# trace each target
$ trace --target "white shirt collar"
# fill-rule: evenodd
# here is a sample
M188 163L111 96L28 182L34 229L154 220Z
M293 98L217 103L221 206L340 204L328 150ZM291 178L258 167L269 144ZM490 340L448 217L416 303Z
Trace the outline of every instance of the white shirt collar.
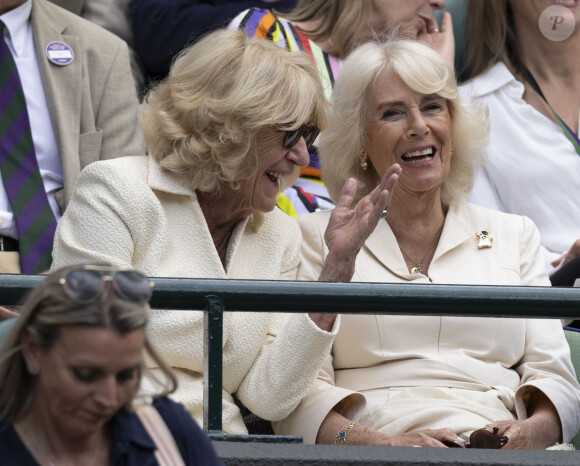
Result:
M18 55L23 50L23 46L27 36L27 32L30 25L30 20L32 5L32 0L27 0L25 3L14 9L0 16L6 27L4 33L4 37L9 37L8 43L12 53Z
M522 83L518 81L503 62L498 62L490 68L483 74L467 82L464 86L467 90L473 92L472 97L477 98L495 92L501 88L508 85L518 89L521 93L517 96L522 98L524 91L524 87Z

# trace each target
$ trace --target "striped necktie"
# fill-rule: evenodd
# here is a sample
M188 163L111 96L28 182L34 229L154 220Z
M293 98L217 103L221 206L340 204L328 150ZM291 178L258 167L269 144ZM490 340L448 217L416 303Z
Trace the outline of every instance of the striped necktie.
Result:
M5 25L0 21L0 93L0 170L5 189L13 211L18 234L21 269L22 273L38 273L49 269L52 259L52 247L56 225L56 220L52 211L46 194L35 153L24 93L16 65L9 49L3 37Z

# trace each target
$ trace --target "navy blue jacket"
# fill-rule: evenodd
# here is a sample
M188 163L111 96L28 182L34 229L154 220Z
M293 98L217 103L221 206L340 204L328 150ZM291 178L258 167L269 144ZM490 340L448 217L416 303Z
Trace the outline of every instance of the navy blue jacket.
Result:
M153 404L167 425L175 440L186 465L222 465L208 438L182 406L165 397L161 397L154 400ZM156 447L135 413L122 410L111 419L113 434L111 449L111 466L151 466L158 465L154 455ZM0 429L0 466L39 466L32 456L28 451L11 424L4 423Z
M134 41L134 48L144 64L150 78L157 80L165 77L168 73L172 58L187 45L196 41L202 36L216 29L226 27L232 19L247 8L258 7L277 9L284 11L290 10L294 7L296 0L276 0L266 3L261 0L131 0L130 7Z

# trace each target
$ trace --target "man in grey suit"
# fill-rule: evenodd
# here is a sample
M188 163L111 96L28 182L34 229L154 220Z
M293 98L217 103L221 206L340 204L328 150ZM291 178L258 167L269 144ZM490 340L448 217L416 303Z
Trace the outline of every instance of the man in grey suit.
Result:
M104 28L113 33L125 41L129 47L129 51L131 66L136 87L140 98L145 90L145 70L141 60L133 49L134 45L132 29L130 18L130 4L131 0L49 0L52 2Z
M5 42L13 58L22 83L38 167L55 220L59 220L71 197L77 175L87 165L93 161L130 155L145 155L138 120L138 99L131 73L127 44L113 34L45 0L0 0L0 20L3 24ZM20 273L19 235L11 203L5 189L0 189L0 273Z

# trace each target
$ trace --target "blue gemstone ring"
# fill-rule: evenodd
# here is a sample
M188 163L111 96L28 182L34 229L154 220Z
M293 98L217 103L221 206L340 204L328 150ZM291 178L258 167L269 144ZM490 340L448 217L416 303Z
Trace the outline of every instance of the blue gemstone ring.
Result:
M384 209L380 217L382 219L383 219L387 218L388 214L388 212L386 208L385 211Z

